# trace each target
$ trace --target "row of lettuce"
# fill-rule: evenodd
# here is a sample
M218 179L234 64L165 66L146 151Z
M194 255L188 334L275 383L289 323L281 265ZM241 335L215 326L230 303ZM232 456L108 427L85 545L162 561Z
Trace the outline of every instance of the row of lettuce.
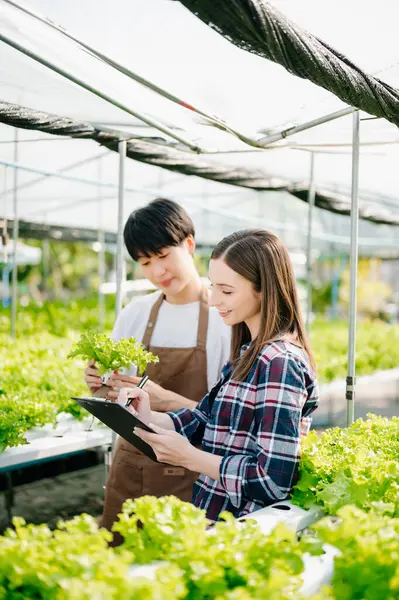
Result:
M312 431L303 442L298 481L291 499L305 509L314 504L321 506L329 516L317 523L300 539L280 523L269 537L263 535L256 524L248 520L239 522L228 516L206 533L208 523L203 512L174 498L143 497L134 503L128 501L115 530L125 538L119 549L108 548L111 534L100 529L89 515L81 515L52 531L45 525L26 525L19 518L0 540L0 598L7 600L37 599L56 600L93 599L102 600L115 598L161 600L183 599L206 600L262 600L302 600L304 593L302 586L307 556L322 556L326 544L332 545L341 552L335 559L334 574L331 583L318 591L311 600L330 600L393 599L399 596L399 419L370 416L366 421L359 420L346 429L335 428L318 435ZM143 577L130 566L155 563L161 565L151 578Z
M51 531L44 525L27 525L19 518L0 540L0 600L40 599L55 600L132 598L156 600L187 599L200 600L303 599L302 580L306 555L323 555L323 544L331 544L339 550L331 583L313 596L312 600L392 600L399 597L399 419L371 416L344 429L334 428L319 434L311 431L303 443L298 481L293 492L292 501L304 508L319 504L328 516L316 524L298 540L296 535L280 524L270 536L264 536L252 521L237 522L228 516L206 533L208 523L201 511L174 498L142 498L133 503L128 501L116 530L124 536L124 544L116 549L108 547L111 534L100 529L91 517L83 514ZM77 311L70 310L56 332L41 313L41 331L36 331L33 325L16 342L4 333L0 336L0 363L2 367L0 413L0 449L21 443L28 428L54 421L58 412L69 412L80 419L83 414L69 396L84 392L82 365L66 358L82 329L93 329L89 309L81 311L83 322L79 320ZM397 329L372 323L369 331L375 342L373 355L369 349L363 368L369 368L378 354L379 368L390 368L382 348L389 332L390 355L396 351L392 336L397 336ZM337 351L342 343L340 325L317 323L313 335L320 335L320 344L313 342L318 358L328 344ZM160 567L151 579L136 576L130 565L144 565L160 560ZM52 307L52 323L57 324L68 308Z
M57 416L60 412L68 412L81 419L85 412L70 397L87 393L83 380L84 362L67 360L68 353L78 342L79 335L84 331L95 331L98 327L98 311L95 300L84 302L75 302L66 306L60 304L48 304L19 309L17 325L17 340L10 337L10 311L0 311L0 363L1 367L0 390L0 452L7 448L26 443L25 433L33 427L39 427L47 423L55 423ZM359 324L357 351L357 375L396 367L399 363L399 327L376 322ZM347 327L345 323L317 321L312 326L312 345L315 353L319 379L325 382L345 376L347 361ZM109 334L114 317L110 304L106 310L105 329Z
M305 596L303 585L305 569L309 567L309 555L322 558L329 545L338 549L331 581L312 596L312 600L392 600L399 598L399 419L370 416L366 421L360 420L348 428L327 430L320 437L310 433L304 443L298 484L294 490L293 501L305 508L313 504L321 505L328 515L302 534L301 538L280 522L268 537L262 533L257 524L249 519L238 521L228 514L210 530L204 512L173 497L145 497L125 503L121 517L113 529L124 537L123 545L115 549L107 546L113 534L100 529L92 517L82 514L50 531L47 525L27 525L19 518L0 540L0 598L8 600L36 599L63 600L147 599L152 600L223 600L303 600ZM158 567L149 577L131 567L152 564ZM321 567L318 562L308 577L317 577Z
M61 522L53 532L45 525L26 525L22 519L14 518L14 525L0 539L0 598L8 600L159 600L305 600L304 577L310 556L322 557L329 543L338 549L331 582L309 596L313 600L393 600L399 598L399 519L386 516L374 510L368 512L352 506L341 508L336 517L324 517L298 539L296 533L279 523L270 535L265 536L253 520L237 521L228 514L212 528L207 530L208 524L202 511L173 497L143 497L133 502L127 501L116 529L124 536L124 543L116 549L108 546L112 534L99 528L92 517L83 514L67 522ZM149 564L157 567L149 577L137 570L138 566ZM319 564L311 575L317 579Z
M67 360L68 351L78 336L72 332L68 338L61 338L45 332L42 333L13 340L9 335L0 335L0 363L1 367L0 388L0 452L7 448L26 443L26 432L35 427L40 427L50 423L55 424L57 415L64 412L69 413L80 420L85 413L77 403L72 400L70 396L86 394L87 389L83 381L83 365Z
M82 301L75 301L66 305L59 303L45 303L41 306L35 305L19 309L17 325L18 338L29 336L40 336L43 332L66 339L74 332L99 329L99 311L96 297ZM379 321L360 321L357 326L357 346L356 369L358 375L366 375L376 371L394 368L399 364L399 325L392 325ZM326 382L346 376L347 364L348 330L347 321L328 321L319 319L312 323L311 336L312 345L315 355L320 380ZM115 317L112 299L107 298L105 310L104 331L110 333ZM0 309L0 334L10 334L10 309Z

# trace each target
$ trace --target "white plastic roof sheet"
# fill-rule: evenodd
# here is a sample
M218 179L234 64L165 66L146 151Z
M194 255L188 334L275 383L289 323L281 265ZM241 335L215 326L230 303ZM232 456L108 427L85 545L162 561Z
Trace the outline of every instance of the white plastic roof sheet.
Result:
M78 38L189 103L219 117L254 140L291 125L304 122L344 107L339 100L307 81L296 78L277 65L237 49L197 19L178 2L166 0L67 0L25 0L24 5L58 23ZM133 110L171 129L173 133L209 152L223 152L206 157L219 163L264 168L268 173L300 182L309 180L309 150L315 151L315 183L349 193L351 181L351 115L286 139L271 149L256 152L236 138L209 125L193 113L166 100L112 69L57 31L0 0L0 29L17 43ZM69 181L18 170L18 205L21 218L73 226L84 224L116 230L118 156L86 140L59 139L38 132L19 130L18 163L41 170L58 171L80 162L84 164L63 172L80 180ZM213 244L225 234L240 227L263 225L279 233L292 248L304 248L306 236L307 204L278 192L259 193L172 173L128 160L126 166L126 214L159 194L179 200L194 217L200 242ZM274 6L358 63L362 68L399 88L399 48L391 42L396 39L399 6L395 0L381 0L377 9L358 0L322 5L317 0L274 0ZM6 44L0 42L0 83L2 100L139 135L161 137L171 143L178 142L96 96ZM361 131L360 189L363 198L382 203L388 211L399 210L397 171L399 152L399 131L388 122L362 114ZM316 209L314 231L315 246L326 253L346 248L349 238L349 219ZM360 223L360 248L363 253L399 248L399 233L396 228ZM0 161L14 161L14 129L0 125ZM13 188L13 169L0 166L0 190ZM12 216L12 193L1 194L0 214ZM100 187L93 182L98 180L116 187Z

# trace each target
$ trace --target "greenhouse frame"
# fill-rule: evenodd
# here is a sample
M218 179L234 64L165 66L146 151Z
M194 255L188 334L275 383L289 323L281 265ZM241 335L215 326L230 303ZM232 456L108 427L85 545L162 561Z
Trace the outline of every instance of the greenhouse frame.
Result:
M397 190L399 63L391 44L399 14L393 0L382 0L384 10L377 12L356 0L346 10L344 23L334 6L320 8L315 0L297 3L286 0L231 0L230 4L215 0L116 0L112 7L102 0L55 2L48 0L0 0L0 64L2 95L0 99L0 218L4 259L12 278L11 336L17 337L19 239L83 240L99 246L99 274L104 282L106 246L115 248L116 280L115 314L122 309L124 278L123 224L131 211L156 197L168 197L182 204L194 220L198 247L211 248L226 234L248 227L265 227L280 235L306 278L306 326L311 328L313 263L320 256L350 255L347 374L345 392L348 439L338 432L321 434L326 444L348 444L348 453L356 453L357 433L355 421L357 288L358 257L399 258L399 198ZM357 497L341 472L329 481L318 479L320 505L310 503L302 486L316 474L302 471L291 501L277 502L251 515L267 537L278 522L299 534L326 514L339 516L350 531L357 519L369 531L368 518L355 511L380 505L377 521L398 531L394 485L383 469L397 460L387 455L381 465L385 483L393 493L380 498L360 488ZM67 418L56 426L65 438L55 443L51 430L33 431L28 444L0 452L0 471L105 445L108 470L117 436L95 427L89 431ZM305 551L302 595L316 598L321 586L330 582L346 549L319 527L323 557ZM372 417L361 432L369 428L377 449L383 448L382 431L395 449L396 418ZM150 559L130 573L158 583L165 555L148 552ZM331 497L340 494L363 499L352 512ZM304 449L309 465L315 452L325 453L320 441ZM147 509L161 512L166 509L160 499ZM392 599L399 589L392 575ZM135 515L127 511L125 525Z

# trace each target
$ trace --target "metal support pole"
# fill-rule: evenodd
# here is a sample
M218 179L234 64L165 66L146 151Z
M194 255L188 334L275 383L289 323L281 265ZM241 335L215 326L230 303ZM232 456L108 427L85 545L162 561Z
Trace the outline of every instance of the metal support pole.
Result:
M4 166L4 178L3 182L4 182L3 188L4 192L3 199L4 207L3 211L2 232L1 236L2 242L2 246L3 256L0 261L7 265L8 261L8 223L7 218L8 214L7 203L7 166ZM3 307L4 305L4 293L3 295Z
M99 303L99 327L100 331L103 331L105 327L105 298L104 294L102 290L102 285L105 281L105 234L102 226L99 230L98 234L99 250L98 261L99 289L98 299Z
M42 17L38 14L26 7L20 5L19 3L12 0L5 0L11 5L28 14L43 23L59 32L63 35L72 40L84 48L90 53L123 74L163 97L178 105L187 109L205 118L210 123L221 129L234 133L245 140L247 138L241 134L237 133L223 120L213 115L207 113L193 106L183 99L178 97L166 90L161 88L122 65L88 45L86 43L72 35L62 27Z
M118 225L117 234L116 274L116 293L115 312L117 318L122 308L122 293L123 271L123 228L124 206L124 199L125 165L127 144L125 139L119 139L119 182L118 205L118 217L117 221ZM106 468L106 475L108 475L116 445L117 435L113 430L112 435L112 441L105 454Z
M147 115L134 110L122 103L115 97L107 95L99 89L89 84L84 80L76 76L72 70L66 70L52 62L52 57L45 57L25 47L17 41L11 38L0 30L0 40L39 63L86 90L139 120L143 122L147 125L156 129L191 149L193 151L199 153L202 151L196 144L180 136L171 129L162 123L147 116Z
M14 182L13 205L13 250L12 257L13 255L12 264L12 293L11 336L15 338L16 336L16 323L17 313L18 291L17 287L18 285L18 276L17 253L17 245L19 230L18 208L17 204L18 196L17 192L18 180L18 169L14 169L14 176L13 180ZM14 148L14 161L18 163L18 129L15 127Z
M121 139L119 142L119 181L118 204L118 216L117 245L116 268L116 302L115 309L117 318L122 308L122 291L123 269L123 229L124 207L124 196L125 166L127 144L125 139Z
M346 382L347 418L348 427L354 420L355 384L356 364L355 366L356 354L356 324L357 302L357 284L358 250L359 198L359 156L360 118L359 111L356 111L353 116L353 135L352 158L352 183L351 206L351 232L350 255L350 287L349 310L348 351L348 372Z
M10 305L9 288L9 281L10 269L9 264L5 264L3 268L2 277L2 307L7 309Z
M4 168L4 188L3 201L4 207L3 212L2 231L1 235L2 243L2 257L0 258L0 262L4 263L2 275L2 307L4 308L8 307L10 302L9 291L9 269L8 242L9 238L8 233L8 221L7 192L7 165Z
M310 332L312 307L312 234L313 216L315 201L314 167L315 158L314 153L310 153L310 173L309 180L308 203L308 221L307 244L307 259L306 263L307 267L307 297L306 320L306 328L308 333Z
M15 502L15 498L13 482L12 473L7 471L5 474L6 485L5 496L5 505L7 516L8 521L7 525L11 525L13 516L13 511Z
M6 0L6 3L15 7L61 33L81 46L108 65L163 97L178 105L196 113L218 128L234 135L249 145L256 147L264 147L273 142L284 139L288 136L303 130L307 124L289 128L284 131L264 137L260 140L249 138L218 117L209 114L188 103L183 99L158 86L138 75L74 36L58 25L47 20L28 8L21 5L14 0ZM23 48L18 44L4 36L3 40L17 49L66 77L71 79L71 75L50 64L41 57ZM353 107L347 107L331 114L321 117L310 122L309 127L313 127L357 110ZM115 100L106 97L77 79L72 80L82 86L133 115L129 109L117 104ZM170 130L168 134L198 152L200 148L194 148L185 140L179 140L176 134L172 135ZM148 117L139 115L141 120L148 124ZM161 130L158 123L154 126L164 133L166 128Z
M259 146L264 148L269 145L293 135L328 122L345 116L353 113L356 109L353 107L347 107L345 108L322 116L302 124L288 128L280 132L274 133L264 137L257 141Z
M104 228L103 205L102 189L99 185L99 201L98 205L99 215L98 243L99 247L98 254L98 265L99 287L98 293L99 313L99 330L103 332L105 325L105 297L102 289L102 285L105 280L105 233ZM102 172L102 162L101 158L98 162L98 178L101 182Z
M48 238L44 238L42 244L42 261L43 269L42 273L43 281L43 288L45 299L48 300L49 298L49 294L48 279L49 275L50 255L50 242Z

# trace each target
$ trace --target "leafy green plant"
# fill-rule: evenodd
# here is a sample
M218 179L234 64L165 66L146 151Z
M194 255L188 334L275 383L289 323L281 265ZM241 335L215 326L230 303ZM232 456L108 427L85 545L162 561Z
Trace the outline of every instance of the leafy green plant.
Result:
M294 503L306 508L315 503L323 506L329 515L334 515L343 505L352 504L366 510L379 509L390 515L399 517L399 418L395 417L391 419L370 415L367 420L360 419L347 428L331 428L319 435L314 431L310 432L303 442L299 470L299 479L293 491L292 499Z
M179 569L172 567L162 572L152 581L140 578L134 579L128 575L132 556L127 552L116 552L107 546L112 536L108 531L99 528L93 518L83 514L67 522L60 522L55 530L51 531L46 525L26 525L23 519L15 518L13 522L15 529L9 529L0 540L0 598L7 600L26 600L30 599L57 600L118 600L122 598L128 600L172 600L185 597L185 589Z
M171 555L172 551L176 554L179 548L185 550L187 544L198 544L198 538L204 536L210 523L206 518L204 511L200 510L190 503L185 503L172 496L159 498L144 496L133 501L128 499L123 506L123 510L114 526L113 530L120 533L124 539L123 548L127 549L134 555L134 562L145 564L155 560L162 560ZM138 527L139 522L144 527Z
M399 519L393 519L375 512L367 513L353 506L346 506L338 511L338 519L326 518L312 526L321 540L338 548L342 554L335 558L334 571L331 586L322 591L314 600L383 600L396 600L399 596Z
M55 406L47 402L39 402L32 399L27 393L24 398L19 397L15 398L0 397L0 453L8 447L18 446L26 443L25 433L34 426L42 426L48 423L55 423L56 417L56 411Z
M294 532L280 524L270 536L264 536L256 523L250 520L239 522L228 514L209 531L205 512L173 497L165 498L144 497L125 503L119 528L126 536L124 545L116 549L108 547L112 534L105 530L100 530L92 517L83 514L67 522L60 522L53 532L46 525L26 525L23 519L14 518L13 527L0 537L0 599L8 600L172 600L299 600L304 568L303 552L320 553L320 542L314 538L298 541ZM145 579L130 570L130 565L144 563L148 560L164 560L150 579Z
M42 317L48 319L49 311L44 311L38 319L38 332L34 332L32 320L25 335L15 339L5 334L0 334L0 452L7 448L26 443L26 433L29 429L50 423L55 424L58 413L69 413L79 420L89 414L70 398L88 393L83 378L84 361L68 361L67 356L72 350L72 345L78 342L78 333L70 329L65 337L40 330ZM118 349L113 364L128 363L132 360L137 361L139 369L143 369L149 360L158 360L152 354L147 352L132 340L122 340L117 344L111 341Z
M128 369L135 364L139 373L143 373L148 363L157 363L159 358L150 352L145 350L144 346L138 342L133 338L123 338L118 341L112 340L108 335L91 331L87 331L82 334L75 348L68 354L68 358L79 357L88 360L94 360L99 367L99 374L102 375L108 371L114 371L124 368Z
M34 337L46 332L58 337L67 339L79 332L96 329L99 323L98 298L92 297L84 300L75 300L65 305L60 302L46 303L42 305L31 305L19 308L18 313L17 328L18 336ZM378 370L394 368L399 364L399 326L386 324L379 321L359 321L357 330L356 375L366 375ZM347 376L348 324L344 321L329 321L319 318L312 324L311 333L312 348L315 354L319 380L327 382ZM109 332L112 328L115 316L111 299L106 297L105 331ZM10 333L10 310L0 308L0 333Z
M219 599L243 600L249 598L269 598L273 600L282 600L295 597L302 583L301 578L304 569L303 552L322 553L319 541L310 538L299 542L295 533L280 523L271 535L265 536L253 520L239 522L228 513L222 515L223 520L207 531L209 524L203 511L174 497L155 498L151 497L142 497L134 501L129 500L124 504L120 520L114 526L114 530L122 534L124 541L120 551L129 551L137 564L153 561L167 561L179 567L184 575L184 582L188 592L187 598L196 600Z
M59 301L45 302L40 304L32 303L25 307L18 307L16 328L18 337L35 335L45 331L53 335L64 338L68 337L70 332L77 332L99 328L99 319L98 296L77 300L72 300L67 303ZM106 332L111 331L115 320L114 299L106 295L105 300L104 328ZM11 329L11 309L0 309L0 333L9 334Z
M358 263L357 276L357 310L358 314L371 318L375 318L385 313L386 309L387 303L393 299L393 289L378 275L381 268L381 259L375 259L360 258ZM339 291L339 296L340 304L347 310L349 306L350 286L350 268L348 263L342 274Z
M68 353L73 352L72 345L76 343L81 332L87 330L92 331L98 324L97 297L71 302L67 305L57 302L19 308L17 326L18 336L16 340L10 337L10 310L0 308L0 451L6 447L24 442L26 430L41 425L46 417L51 424L59 412L67 412L80 419L88 413L70 398L88 393L83 378L84 361L66 361ZM357 375L369 374L375 371L393 368L399 364L399 327L378 322L359 322L357 340L356 367ZM318 379L326 382L345 377L347 368L347 322L329 322L319 319L312 324L311 338L318 368ZM137 361L137 350L133 341L128 340L126 348L121 340L121 354L126 358L133 349L133 359ZM114 319L114 313L111 302L107 298L106 331L111 329ZM89 356L93 356L95 344L90 341L91 347ZM138 365L141 372L145 367L146 361ZM104 359L110 363L109 353ZM26 414L29 405L30 414Z
M356 357L356 372L358 376L370 374L377 371L396 368L399 363L399 326L375 321L363 321L358 323L357 332ZM311 333L311 343L316 362L318 378L323 382L329 382L335 379L346 377L347 371L348 336L348 324L342 321L330 322L319 319L312 324Z
M66 358L71 346L73 336L68 340L46 333L28 336L16 340L6 335L0 335L0 363L1 367L0 386L0 452L9 447L26 443L25 434L29 429L51 423L55 424L57 414L64 412L72 414L76 418L80 419L88 413L72 400L71 396L84 394L86 390L82 375L83 365L69 363Z

